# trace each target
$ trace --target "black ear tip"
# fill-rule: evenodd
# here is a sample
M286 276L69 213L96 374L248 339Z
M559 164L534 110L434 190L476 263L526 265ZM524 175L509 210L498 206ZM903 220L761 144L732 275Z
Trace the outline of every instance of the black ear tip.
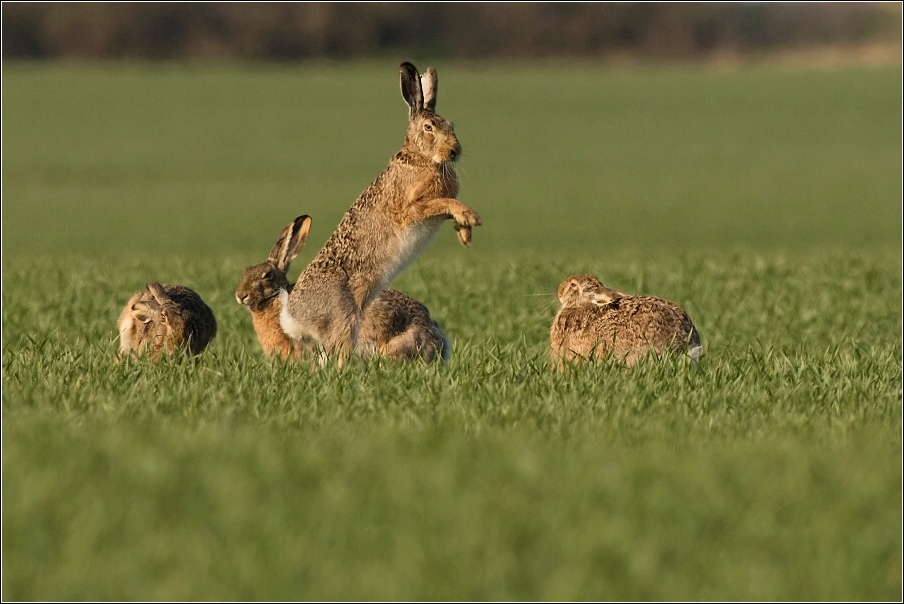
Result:
M409 62L405 62L400 65L400 74L404 77L409 78L418 77L419 73L417 69L414 65Z

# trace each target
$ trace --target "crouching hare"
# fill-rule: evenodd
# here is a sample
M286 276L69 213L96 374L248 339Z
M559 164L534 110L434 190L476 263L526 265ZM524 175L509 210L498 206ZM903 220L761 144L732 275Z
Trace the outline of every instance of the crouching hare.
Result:
M132 296L122 312L117 323L120 336L120 360L134 352L138 357L146 352L155 362L163 352L172 356L178 351L183 351L190 356L199 355L217 334L217 325L213 313L196 292L184 286L152 282L147 284L146 289Z
M476 212L456 199L460 188L453 163L461 156L461 147L451 123L435 113L438 85L436 70L429 67L422 77L413 65L404 62L400 67L401 94L408 107L408 127L403 147L395 155L384 170L361 194L345 214L336 230L299 278L283 306L281 317L281 327L293 339L313 338L327 355L342 364L355 347L359 336L363 310L403 269L427 247L446 219L454 219L459 240L466 246L470 244L472 227L480 225L482 221Z
M284 228L266 261L246 268L236 294L236 301L248 308L258 340L266 356L297 360L304 358L313 352L313 341L292 339L281 329L280 318L283 307L294 287L288 280L286 275L292 262L301 251L307 238L311 223L310 216L300 216ZM428 309L419 302L396 290L388 288L381 291L371 303L363 310L357 351L364 357L379 355L392 359L411 360L419 358L429 362L437 358L447 361L451 350L449 342L442 330L430 317Z
M560 283L557 296L562 306L553 320L550 332L550 349L553 365L561 370L566 362L574 362L594 357L600 359L610 356L631 366L650 352L660 355L667 350L687 354L695 364L703 353L699 335L686 312L672 302L651 296L634 296L606 287L593 275L574 275Z

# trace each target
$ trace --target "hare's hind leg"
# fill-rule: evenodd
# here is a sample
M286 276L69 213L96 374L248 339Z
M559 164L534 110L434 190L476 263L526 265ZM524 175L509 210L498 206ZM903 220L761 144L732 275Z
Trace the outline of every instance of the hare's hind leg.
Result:
M429 363L436 357L436 346L415 334L409 331L392 338L382 348L382 353L394 360L402 360L411 361L420 358Z
M322 340L324 348L328 358L336 360L339 367L343 366L355 348L359 326L359 313L344 314L336 313L333 318L333 323L329 327Z
M337 358L341 366L355 347L359 326L360 314L347 281L332 275L318 275L314 279L303 274L290 295L281 294L281 299L286 298L289 304L284 304L280 317L280 324L284 332L290 337L300 341L306 337L314 338L328 358Z

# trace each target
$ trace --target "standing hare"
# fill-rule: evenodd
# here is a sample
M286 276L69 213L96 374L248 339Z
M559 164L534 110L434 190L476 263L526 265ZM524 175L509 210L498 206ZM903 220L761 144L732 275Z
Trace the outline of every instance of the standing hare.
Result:
M456 199L459 183L453 164L461 155L461 147L450 122L436 114L437 74L431 67L421 77L413 65L404 62L400 67L401 92L409 110L409 123L404 144L381 174L365 189L345 214L336 230L299 278L282 310L281 327L293 339L313 338L327 355L337 359L340 365L355 347L359 334L362 311L402 270L426 248L446 219L453 218L460 242L467 247L471 242L471 228L481 224L479 214Z
M248 307L258 339L267 357L276 355L283 359L299 359L304 357L308 348L302 340L290 338L280 326L280 316L284 303L295 286L288 281L286 274L291 263L301 251L307 238L311 223L310 217L301 215L283 229L276 243L265 261L246 268L236 294L237 302ZM386 288L362 311L358 349L364 356L383 355L393 359L423 359L429 363L437 357L448 360L451 347L443 331L430 317L427 308L417 301L394 289Z
M703 354L699 334L686 313L672 302L651 296L632 296L604 286L594 275L574 275L564 280L558 287L558 298L562 306L553 320L550 332L550 347L553 364L561 369L565 363L594 357L601 359L610 355L630 366L652 351L659 355L668 350L686 353L695 364Z
M120 359L134 351L139 357L147 350L149 356L156 361L162 352L172 355L178 350L183 350L190 355L199 355L216 335L217 325L213 313L196 292L184 286L152 282L147 284L146 289L133 295L126 305L118 321L121 344L120 349Z

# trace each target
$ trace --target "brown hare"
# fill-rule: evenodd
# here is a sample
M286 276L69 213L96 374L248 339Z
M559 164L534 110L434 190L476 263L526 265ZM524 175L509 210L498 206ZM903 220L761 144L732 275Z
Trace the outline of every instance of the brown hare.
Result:
M421 358L428 363L438 358L448 362L451 352L451 346L445 334L436 322L431 319L428 309L420 302L393 288L385 288L377 296L363 311L358 342L358 351L365 357L376 355L394 359L412 360Z
M283 306L294 286L288 280L286 274L292 262L300 252L307 238L311 223L309 216L300 216L283 229L276 243L265 261L246 268L236 294L237 302L248 307L257 336L266 357L278 356L283 359L302 359L311 353L311 342L291 338L281 329L280 316ZM365 357L380 355L395 359L411 360L421 358L428 362L438 358L448 361L451 347L441 328L430 317L427 308L415 300L392 288L386 288L363 310L357 351Z
M651 296L634 296L606 287L593 275L573 275L560 283L557 296L562 306L553 320L550 332L550 351L554 367L563 368L566 362L574 362L593 357L601 359L610 355L630 367L651 351L659 355L668 350L686 353L695 364L703 354L699 334L686 313L672 302Z
M118 320L118 327L120 335L120 360L134 351L139 357L146 352L152 359L157 360L162 352L173 356L179 349L192 356L201 353L217 333L217 325L213 313L196 292L184 286L152 282L147 284L146 289L133 295L126 305Z
M365 189L345 214L336 230L301 275L283 307L280 326L293 339L313 338L327 355L342 364L355 347L359 334L362 311L431 241L445 220L454 219L459 240L466 246L470 245L472 227L482 224L479 214L456 199L459 183L453 164L461 156L461 147L451 123L435 113L438 84L436 71L429 67L422 77L413 65L404 62L400 67L401 94L409 108L409 123L404 144L381 174Z

